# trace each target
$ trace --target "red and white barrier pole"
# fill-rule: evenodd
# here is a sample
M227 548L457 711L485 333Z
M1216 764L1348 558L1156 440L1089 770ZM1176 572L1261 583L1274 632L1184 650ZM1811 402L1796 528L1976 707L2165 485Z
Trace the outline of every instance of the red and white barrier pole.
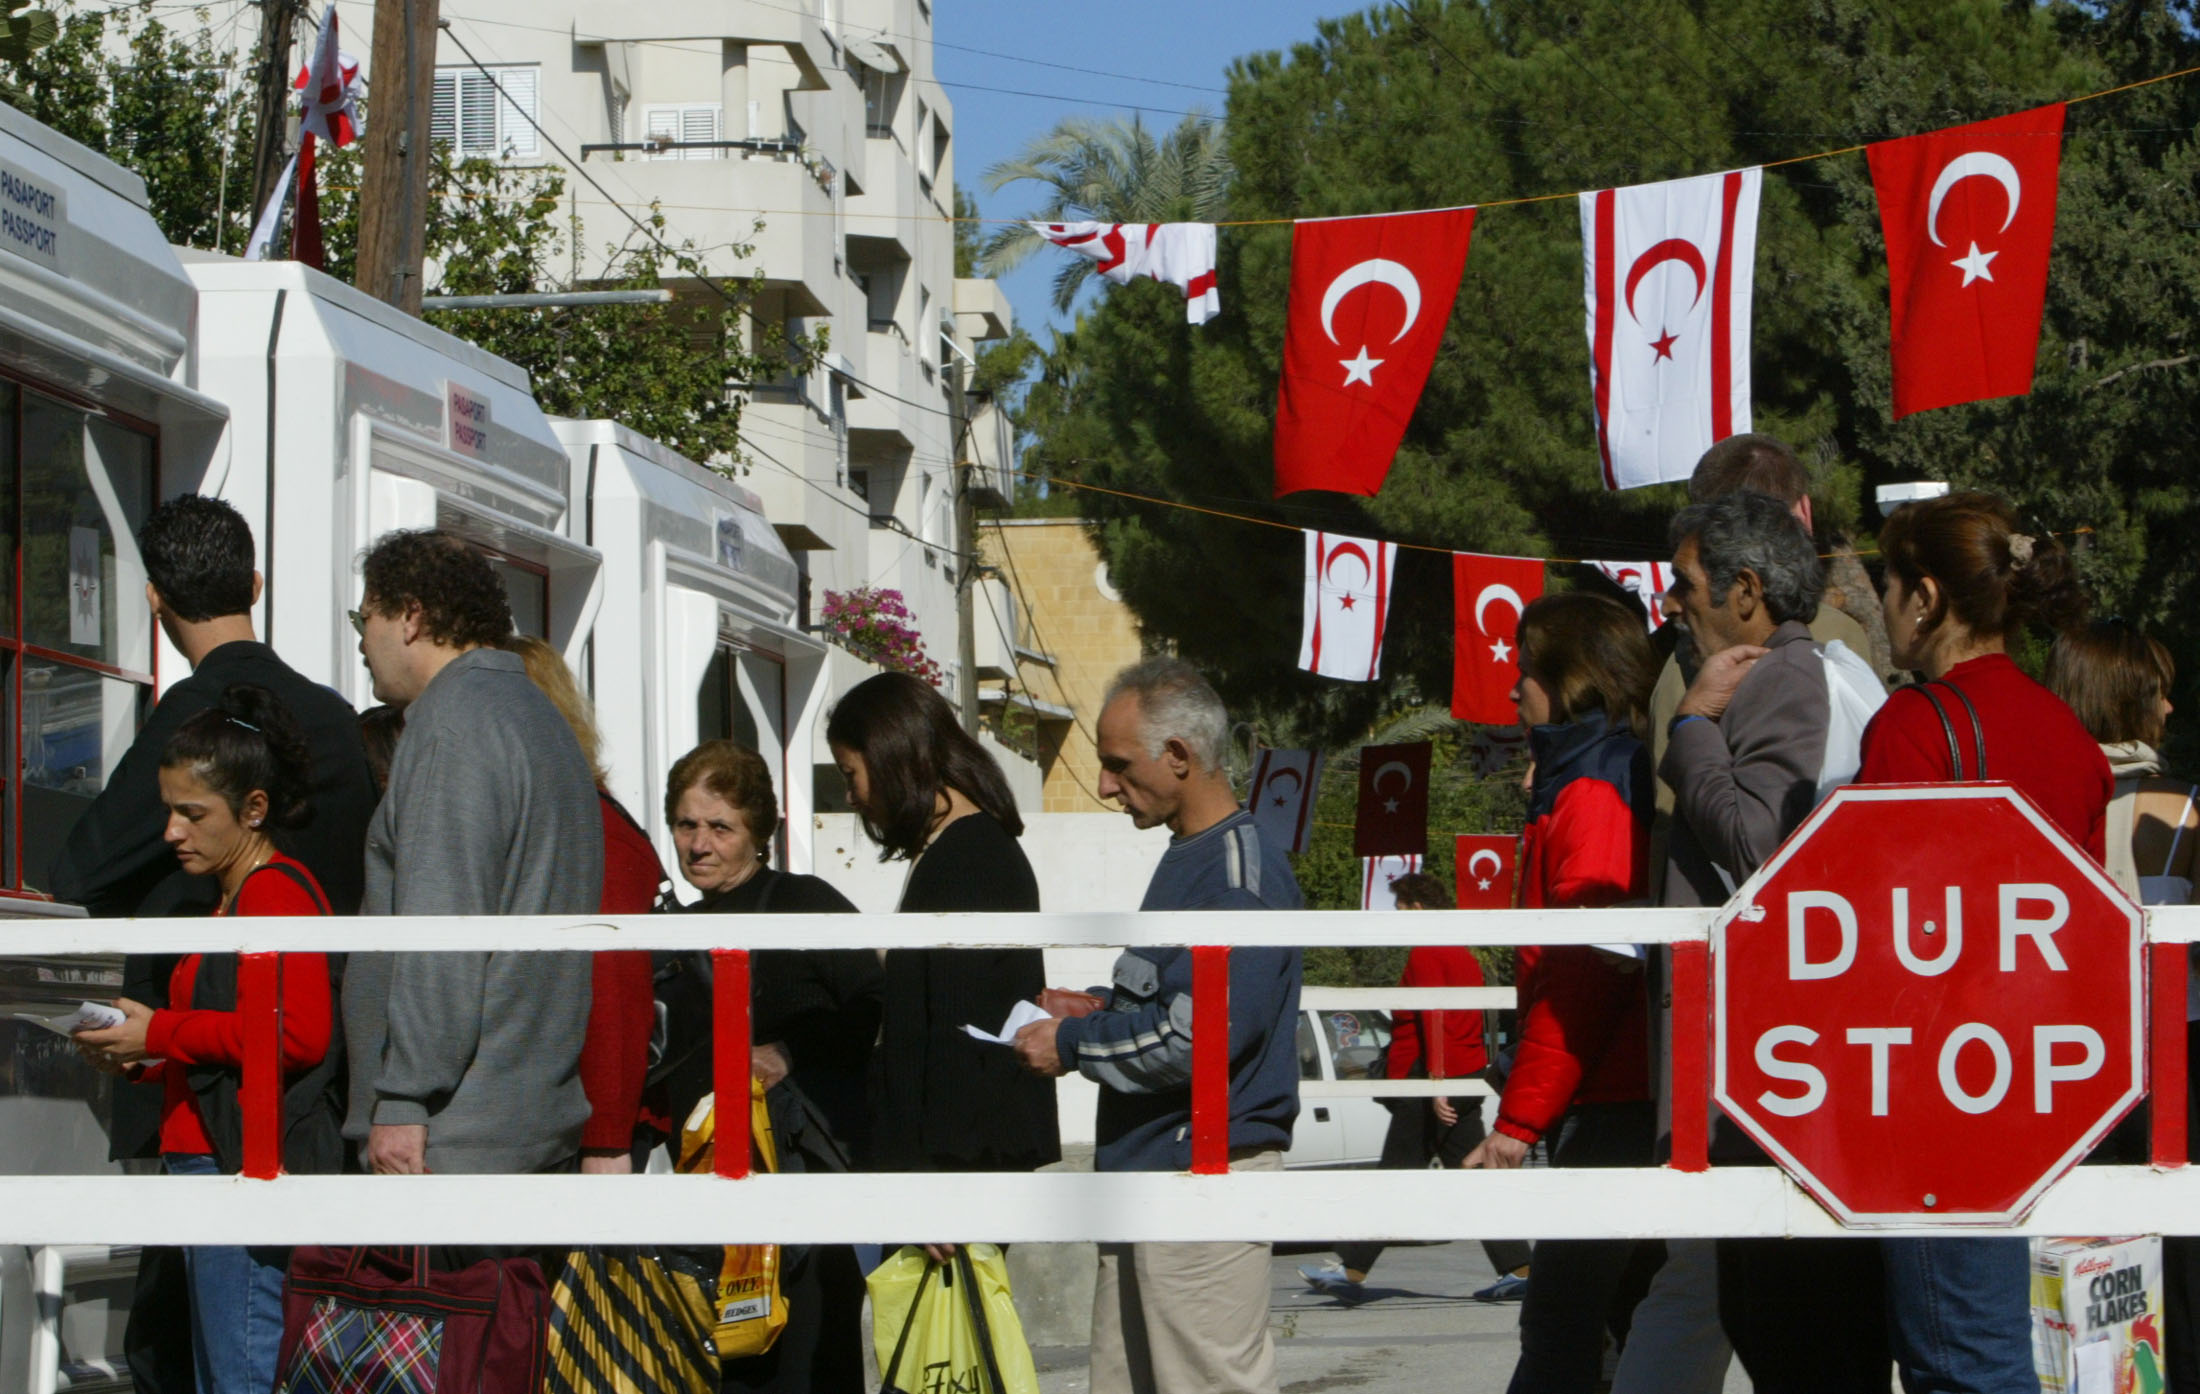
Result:
M1201 946L1193 948L1193 1008L1191 1106L1191 1172L1200 1175L1226 1174L1229 1169L1229 947Z
M251 1178L274 1179L281 1167L281 1065L280 954L270 952L239 954L237 977L237 1004L242 1021L243 1053L239 1102L242 1115L242 1173Z
M1709 1169L1708 1152L1710 1048L1709 944L1704 940L1675 942L1671 949L1672 986L1671 1033L1671 1168L1684 1172L1700 1172Z
M2189 945L2182 943L2157 943L2149 946L2149 1056L2148 1086L2151 1092L2151 1162L2157 1168L2180 1168L2188 1164L2187 993Z
M745 1179L751 1172L751 1073L750 967L748 950L713 949L714 1015L714 1170L719 1177Z

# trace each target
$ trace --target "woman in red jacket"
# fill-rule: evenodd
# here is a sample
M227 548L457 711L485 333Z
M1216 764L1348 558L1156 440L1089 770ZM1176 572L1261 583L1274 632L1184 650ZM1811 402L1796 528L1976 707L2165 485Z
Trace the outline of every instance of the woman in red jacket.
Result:
M239 684L224 691L220 705L186 720L166 745L157 781L169 813L165 834L185 873L215 877L222 893L219 915L328 915L328 901L309 869L277 849L276 835L307 821L311 755L296 720L266 688ZM236 955L190 954L173 969L167 1010L120 998L121 1025L76 1033L79 1049L101 1069L162 1083L165 1100L160 1138L165 1171L180 1175L234 1174L242 1168L239 1098L244 1032L236 1001ZM195 1245L185 1250L199 1394L266 1394L275 1383L287 1248ZM283 1102L282 1159L289 1170L336 1172L343 1162L335 1098L337 1062L329 1059L333 997L326 955L286 952L279 961Z
M2107 760L2080 720L2062 700L2024 674L2008 655L2009 643L2034 621L2059 631L2081 620L2084 604L2063 552L2049 537L2021 533L2013 508L1991 494L1961 493L1906 506L1889 517L1880 539L1886 567L1882 607L1895 664L1919 672L1926 681L1895 691L1865 730L1858 784L1989 780L2012 782L2075 842L2100 860L2114 781ZM2037 1390L2030 1345L2028 1248L2023 1239L1936 1238L1883 1240L1888 1337L1906 1388L1979 1390L1987 1394Z
M1647 748L1639 737L1658 665L1638 612L1602 596L1576 592L1544 596L1527 606L1518 626L1519 681L1512 693L1535 760L1519 874L1524 908L1602 908L1645 901L1653 788ZM1518 1168L1536 1141L1553 1136L1552 1166L1647 1166L1654 1162L1655 1116L1648 1080L1646 983L1639 960L1582 946L1519 949L1515 976L1520 1036L1491 1133L1461 1164L1468 1168ZM1599 1383L1607 1322L1624 1334L1622 1290L1645 1279L1660 1256L1623 1239L1539 1242L1521 1318L1521 1354L1510 1385L1511 1394L1589 1394Z

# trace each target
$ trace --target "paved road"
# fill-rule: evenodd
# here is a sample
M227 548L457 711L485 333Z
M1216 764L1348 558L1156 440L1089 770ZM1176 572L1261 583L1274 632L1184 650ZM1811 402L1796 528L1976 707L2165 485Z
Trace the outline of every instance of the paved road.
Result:
M1351 1306L1309 1289L1297 1273L1299 1265L1326 1262L1328 1255L1278 1257L1271 1271L1271 1317L1278 1344L1279 1382L1284 1394L1350 1390L1358 1394L1503 1394L1517 1353L1517 1305L1488 1305L1469 1296L1494 1277L1477 1243L1451 1243L1389 1249L1368 1283L1369 1301ZM1043 1394L1084 1394L1088 1387L1085 1350L1055 1348L1038 1350ZM1728 1377L1727 1394L1747 1394L1750 1385L1737 1369Z

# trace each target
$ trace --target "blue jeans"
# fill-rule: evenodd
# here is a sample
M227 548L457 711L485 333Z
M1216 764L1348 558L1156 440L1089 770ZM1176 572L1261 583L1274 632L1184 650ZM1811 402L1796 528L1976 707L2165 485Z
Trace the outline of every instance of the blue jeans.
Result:
M274 1387L283 1323L282 1293L290 1250L281 1247L193 1246L184 1250L190 1293L197 1394L268 1394ZM211 1155L166 1153L163 1167L171 1175L221 1175Z
M2031 1349L2029 1247L2024 1239L1939 1237L1882 1239L1888 1337L1907 1394L2039 1394Z

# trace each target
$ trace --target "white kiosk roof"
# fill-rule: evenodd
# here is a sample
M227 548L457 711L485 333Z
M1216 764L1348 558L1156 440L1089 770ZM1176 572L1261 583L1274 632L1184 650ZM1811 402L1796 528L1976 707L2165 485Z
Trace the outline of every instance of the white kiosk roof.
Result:
M783 625L794 622L800 582L796 561L765 515L760 499L751 490L614 421L557 419L552 426L572 454L576 469L589 468L584 462L597 462L587 478L575 478L590 493L616 484L602 472L600 450L615 450L631 458L618 463L639 502L643 536L635 540L645 547L655 541L734 580L759 613ZM598 536L596 546L611 545Z
M36 378L161 426L190 429L209 447L227 411L188 382L196 292L149 212L144 181L134 173L5 105L0 105L0 253L0 354Z

